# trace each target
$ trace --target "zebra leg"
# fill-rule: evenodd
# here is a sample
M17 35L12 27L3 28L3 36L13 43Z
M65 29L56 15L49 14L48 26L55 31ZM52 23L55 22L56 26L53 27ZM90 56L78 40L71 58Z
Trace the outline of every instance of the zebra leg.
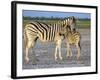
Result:
M69 49L70 53L70 57L72 57L72 53L71 46Z
M62 60L61 51L61 40L59 40L58 48L59 50L59 56L60 60Z
M59 57L62 61L61 50L61 40L57 40L56 44L55 53L55 60L57 60L57 50L59 50Z
M26 46L25 56L25 60L27 64L29 62L28 51L29 50Z
M59 56L60 60L62 60L61 51L61 40L57 40L56 45L55 58L56 61L57 59L57 48L59 51Z
M70 45L67 41L67 57L72 57L72 51L71 50Z
M76 44L77 50L78 55L77 53L77 59L81 58L80 57L80 53L81 49L80 44Z
M61 51L61 47L59 45L59 56L60 60L62 60Z
M56 44L55 53L55 62L57 59L57 46Z
M30 49L32 45L32 41L27 41L26 48L25 56L25 60L28 64L29 60L29 49Z
M32 38L33 39L30 38L27 42L26 47L25 60L28 64L29 61L29 49L32 47L34 47L37 39L36 37Z

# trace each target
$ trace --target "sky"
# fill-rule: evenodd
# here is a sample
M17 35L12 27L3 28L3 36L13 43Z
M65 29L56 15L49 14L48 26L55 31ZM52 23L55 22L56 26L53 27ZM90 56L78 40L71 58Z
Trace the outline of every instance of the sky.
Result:
M89 20L91 16L90 13L82 13L68 12L61 12L47 11L41 11L27 10L23 10L23 16L27 17L25 16L36 17L52 17L50 16L57 17L63 17L61 18L72 16L79 18L89 18Z

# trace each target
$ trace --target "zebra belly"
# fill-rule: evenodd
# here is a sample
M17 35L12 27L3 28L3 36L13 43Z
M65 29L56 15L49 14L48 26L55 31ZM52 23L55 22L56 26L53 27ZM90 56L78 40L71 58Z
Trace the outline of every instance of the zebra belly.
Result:
M41 42L54 42L55 40L44 39L40 39Z

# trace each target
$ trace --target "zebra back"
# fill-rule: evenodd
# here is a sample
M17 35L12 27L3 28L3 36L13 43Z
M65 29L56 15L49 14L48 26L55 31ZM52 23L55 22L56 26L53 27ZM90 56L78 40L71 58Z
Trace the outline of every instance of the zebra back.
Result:
M59 21L52 24L52 25L44 23L45 22L34 21L27 24L25 28L26 33L30 34L28 35L29 37L36 36L40 39L40 40L45 42L46 41L54 41L56 37L55 37L57 33L60 33L62 35L66 33L65 25L71 25L67 23L71 20L68 18L64 20L59 20Z

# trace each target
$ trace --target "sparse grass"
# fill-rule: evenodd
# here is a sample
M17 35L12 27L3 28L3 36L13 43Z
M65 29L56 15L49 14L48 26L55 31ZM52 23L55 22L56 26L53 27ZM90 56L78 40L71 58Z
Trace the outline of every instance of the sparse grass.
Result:
M77 22L77 28L90 28L91 24L90 25L90 20L83 21L81 20Z

